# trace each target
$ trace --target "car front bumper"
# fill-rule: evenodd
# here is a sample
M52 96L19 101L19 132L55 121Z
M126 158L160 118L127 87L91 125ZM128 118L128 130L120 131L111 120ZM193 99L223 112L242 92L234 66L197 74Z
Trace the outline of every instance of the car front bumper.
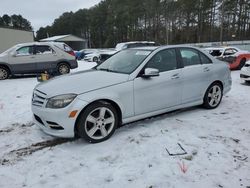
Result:
M84 61L88 61L88 62L92 61L92 57L86 57L85 56Z
M250 66L248 67L244 67L241 69L240 76L243 81L250 81Z
M46 133L53 136L67 138L71 138L75 136L75 126L76 120L81 111L88 103L88 102L76 98L73 102L64 108L58 109L53 109L32 105L33 119L34 123L37 125ZM72 111L74 111L77 110L77 112L75 116L70 118L69 115Z

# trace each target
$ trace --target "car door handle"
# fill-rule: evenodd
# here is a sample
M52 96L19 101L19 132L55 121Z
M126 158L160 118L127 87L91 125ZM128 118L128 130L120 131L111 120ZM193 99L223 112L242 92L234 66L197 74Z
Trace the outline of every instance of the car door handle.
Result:
M179 74L175 74L171 76L171 79L179 79L179 77L180 79Z
M211 70L207 67L206 67L202 70L205 72L209 72Z
M31 56L30 58L35 58L35 56Z

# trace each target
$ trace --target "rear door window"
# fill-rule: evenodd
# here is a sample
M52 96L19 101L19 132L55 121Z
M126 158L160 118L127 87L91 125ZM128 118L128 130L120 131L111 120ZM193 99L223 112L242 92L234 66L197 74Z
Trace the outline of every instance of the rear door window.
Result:
M232 55L236 53L237 51L237 50L233 48L229 48L225 50L224 54L225 56L230 55Z
M212 62L207 56L202 53L200 53L200 57L202 64L211 64Z
M40 46L36 46L35 54L36 53L37 55L52 54L56 52L49 46L45 45L44 45L38 45Z
M70 52L73 51L67 44L61 43L63 44L56 44L56 48L57 47L62 50L66 52Z
M201 64L201 60L199 54L199 52L197 50L189 48L181 48L180 51L181 56L184 67L188 66L199 65Z

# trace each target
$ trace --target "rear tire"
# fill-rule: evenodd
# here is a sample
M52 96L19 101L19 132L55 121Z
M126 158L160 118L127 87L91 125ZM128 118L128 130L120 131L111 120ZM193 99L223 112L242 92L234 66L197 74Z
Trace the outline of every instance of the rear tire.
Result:
M118 115L115 108L110 104L105 102L97 102L88 106L80 115L76 125L76 131L77 135L84 139L88 142L93 143L98 143L106 140L112 136L116 129L119 121L118 116Z
M93 59L94 60L92 61L97 63L98 61L98 57L94 57Z
M223 90L221 84L217 83L215 83L210 86L209 87L206 92L203 100L204 100L203 106L208 109L213 109L219 106L220 103L222 99L223 94Z
M66 74L70 73L70 68L68 64L66 63L60 63L58 66L57 70L60 75Z
M3 66L0 66L0 80L4 80L8 78L9 78L10 73L9 69Z

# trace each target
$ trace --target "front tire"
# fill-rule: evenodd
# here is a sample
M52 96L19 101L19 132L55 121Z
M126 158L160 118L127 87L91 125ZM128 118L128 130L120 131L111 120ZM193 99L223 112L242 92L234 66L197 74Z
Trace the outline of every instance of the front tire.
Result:
M116 109L110 104L105 102L97 102L88 106L83 112L80 116L76 126L77 134L79 137L84 138L87 142L94 143L98 143L106 140L112 136L116 129L118 124L118 117Z
M0 66L0 80L4 80L8 78L10 74L9 70L5 67Z
M215 83L211 85L207 90L204 97L204 101L203 106L208 109L213 109L219 106L220 103L222 99L223 94L223 90L221 84L217 83Z
M68 64L66 63L60 63L58 66L57 71L58 69L58 72L60 75L67 74L70 72L70 68Z

